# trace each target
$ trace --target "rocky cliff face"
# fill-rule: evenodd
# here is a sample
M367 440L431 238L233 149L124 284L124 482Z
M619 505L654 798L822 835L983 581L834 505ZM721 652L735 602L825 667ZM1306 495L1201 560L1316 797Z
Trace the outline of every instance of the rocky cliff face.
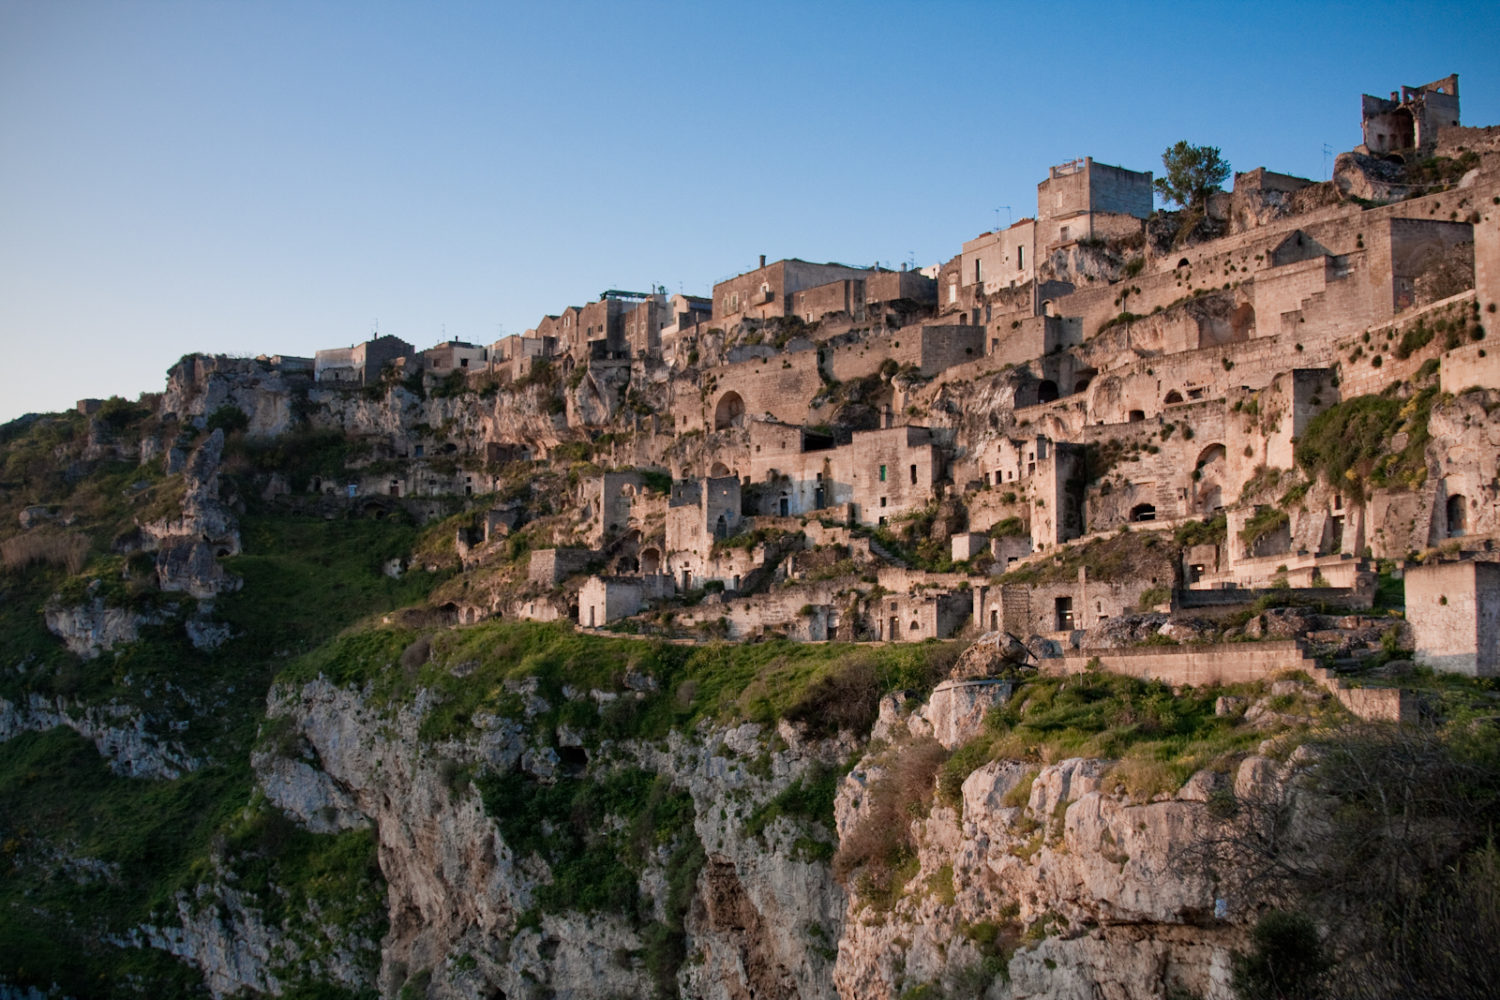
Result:
M1080 757L1042 766L998 759L972 771L956 797L932 794L935 776L900 813L914 850L882 888L844 857L880 818L888 781L939 739L955 747L978 731L987 707L1008 693L1009 684L970 680L942 685L925 704L889 697L867 746L848 736L813 741L791 724L702 727L659 740L588 743L562 725L552 732L536 725L552 707L530 686L513 691L522 709L513 719L479 713L466 739L424 739L423 720L435 703L427 692L396 708L374 693L318 681L273 692L266 725L279 731L253 758L259 787L271 804L317 834L374 829L389 918L376 967L329 960L340 981L394 995L414 983L432 997L651 995L657 989L695 997L901 997L921 988L992 997L1161 997L1176 991L1227 999L1231 950L1243 946L1242 918L1203 871L1182 862L1183 851L1214 828L1210 799L1230 787L1230 777L1202 771L1175 794L1133 801L1110 775L1110 761ZM486 774L536 790L589 781L600 798L624 774L645 774L688 804L684 825L660 829L631 875L635 903L619 912L558 894L571 863L507 841L513 817L497 808ZM278 992L277 963L310 947L269 923L224 874L178 901L178 920L140 929L140 940L199 965L217 997L243 990ZM850 763L831 817L815 818L788 806L800 789ZM1279 764L1256 756L1240 766L1240 784L1277 782ZM628 807L611 806L601 827L634 830ZM603 692L569 691L579 701L607 699Z

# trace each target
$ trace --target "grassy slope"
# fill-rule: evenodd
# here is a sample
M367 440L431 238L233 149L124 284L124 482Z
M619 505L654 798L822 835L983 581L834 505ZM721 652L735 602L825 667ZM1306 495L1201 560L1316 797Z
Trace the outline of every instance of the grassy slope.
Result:
M101 939L171 913L173 893L208 878L215 849L241 879L237 887L263 902L271 915L296 921L312 899L340 923L380 937L384 898L369 834L319 837L294 829L253 798L248 758L270 681L284 663L365 617L421 600L439 579L420 572L394 582L379 573L383 559L412 550L420 531L400 522L252 514L241 522L245 554L225 564L246 582L242 591L218 599L215 617L232 625L236 638L215 652L196 651L182 636L181 612L168 624L146 630L143 639L89 662L71 656L41 623L41 606L53 592L82 592L93 578L112 600L119 598L125 560L107 554L110 542L177 480L117 463L101 463L72 481L55 471L81 435L75 419L63 416L0 436L1 501L11 536L20 507L39 501L76 518L67 530L89 536L89 561L77 575L50 563L0 570L0 696L15 700L34 694L92 705L114 702L138 707L153 735L182 741L206 765L177 781L134 780L114 775L92 745L68 729L21 735L0 747L0 981L46 987L56 982L73 995L187 995L201 990L196 971L159 952L101 945ZM302 926L301 939L316 952L321 930Z

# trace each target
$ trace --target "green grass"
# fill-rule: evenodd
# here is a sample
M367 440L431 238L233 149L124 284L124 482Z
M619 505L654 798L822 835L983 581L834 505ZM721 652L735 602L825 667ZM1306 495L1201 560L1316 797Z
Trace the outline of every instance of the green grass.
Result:
M1360 500L1366 488L1395 487L1414 489L1424 484L1427 471L1425 452L1429 441L1428 422L1432 406L1439 401L1437 386L1429 385L1405 401L1392 394L1354 397L1332 407L1312 419L1295 445L1296 464L1309 474ZM1391 441L1402 433L1407 439L1400 451L1392 450Z
M834 805L838 787L847 769L815 765L804 775L796 779L781 792L754 810L744 823L742 831L746 837L760 837L777 818L783 817L818 827L814 832L823 835L802 837L796 842L803 854L821 860L830 860L834 851Z
M553 880L537 890L536 902L545 911L575 910L616 912L637 915L639 874L660 848L670 846L683 835L694 840L692 798L662 776L633 768L585 778L564 777L548 784L519 773L479 775L475 780L487 813L497 820L505 840L519 859L535 853L548 863Z
M1082 545L1068 545L1055 552L1051 558L1038 558L1020 568L1004 574L999 579L1002 584L1023 584L1040 585L1073 582L1077 580L1079 567L1087 567L1090 579L1105 582L1132 580L1154 573L1159 579L1172 580L1174 562L1180 549L1167 532L1128 530L1107 537L1094 539Z
M941 773L940 788L946 800L956 805L963 780L981 765L1000 758L1048 764L1072 757L1095 757L1120 761L1115 773L1118 784L1133 796L1146 797L1159 791L1175 791L1192 773L1205 768L1225 769L1238 756L1252 751L1268 734L1264 729L1240 725L1236 719L1215 715L1215 700L1225 693L1255 693L1260 685L1187 689L1176 696L1167 685L1101 672L1064 677L1038 677L1024 684L1007 704L989 712L984 732L954 752ZM1340 711L1330 706L1325 710L1335 716Z
M99 943L102 936L171 912L171 893L194 882L198 863L214 832L248 796L249 774L246 767L205 768L176 781L145 781L114 776L94 747L69 729L56 729L38 734L24 734L0 745L0 954L0 978L17 985L34 984L45 990L54 981L74 996L100 995L100 984L118 982L124 969L139 965L149 981L141 983L139 995L193 995L198 976L160 953L124 951ZM60 863L53 852L60 849L69 857L118 866L108 877L91 877Z
M197 971L154 949L119 949L98 942L153 918L175 923L174 893L213 878L209 857L217 844L246 889L274 916L292 920L292 938L309 954L332 948L327 932L304 917L313 904L331 928L354 928L374 942L383 934L384 900L369 833L315 837L261 805L244 814L252 793L247 759L271 679L295 654L370 655L385 633L364 630L329 648L326 644L353 623L421 599L437 577L419 571L393 581L379 572L384 558L407 551L419 534L415 526L392 520L310 518L253 513L242 520L245 554L225 562L246 583L241 591L218 598L215 615L232 626L237 636L214 653L194 650L183 634L180 617L93 661L79 661L45 630L40 611L50 594L77 586L60 567L41 565L0 573L0 631L6 638L0 693L13 700L33 693L95 705L114 702L138 708L148 733L182 743L206 765L172 782L115 777L96 748L66 728L20 736L0 745L0 976L15 984L60 985L71 995L191 996L203 992ZM111 879L76 878L55 861L59 853L119 866ZM106 498L126 476L106 469L87 494ZM346 996L289 976L293 996ZM104 557L80 575L119 573L120 557Z
M804 713L812 724L810 709L833 690L851 690L834 682L867 671L872 683L852 688L872 703L881 693L899 688L927 690L955 659L960 644L951 642L869 647L841 643L805 644L782 640L755 644L716 643L692 646L579 633L565 623L489 622L466 629L431 634L431 654L418 667L399 667L400 654L417 636L408 630L387 627L352 633L290 664L281 679L301 683L321 674L346 687L372 683L381 701L393 705L427 687L436 697L420 729L424 741L465 736L478 712L520 717L522 700L511 690L516 682L533 680L552 710L535 721L540 731L563 721L587 734L588 739L658 738L674 728L688 730L700 720L771 722ZM596 689L624 695L598 709L591 698L563 698L564 684L580 691ZM637 698L626 689L625 679L632 674L650 678L656 691Z

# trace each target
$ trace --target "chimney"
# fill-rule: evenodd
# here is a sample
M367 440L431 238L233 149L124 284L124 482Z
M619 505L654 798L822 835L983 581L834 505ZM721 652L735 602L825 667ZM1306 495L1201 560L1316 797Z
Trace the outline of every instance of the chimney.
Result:
M762 253L759 257L759 268L763 269L766 265L766 255Z

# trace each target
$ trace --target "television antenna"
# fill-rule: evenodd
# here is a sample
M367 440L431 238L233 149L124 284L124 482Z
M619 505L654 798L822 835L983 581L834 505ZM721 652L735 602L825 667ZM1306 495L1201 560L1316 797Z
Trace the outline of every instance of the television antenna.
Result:
M1329 163L1333 153L1332 145L1325 143L1322 145L1324 172L1324 181L1328 180L1330 177Z

